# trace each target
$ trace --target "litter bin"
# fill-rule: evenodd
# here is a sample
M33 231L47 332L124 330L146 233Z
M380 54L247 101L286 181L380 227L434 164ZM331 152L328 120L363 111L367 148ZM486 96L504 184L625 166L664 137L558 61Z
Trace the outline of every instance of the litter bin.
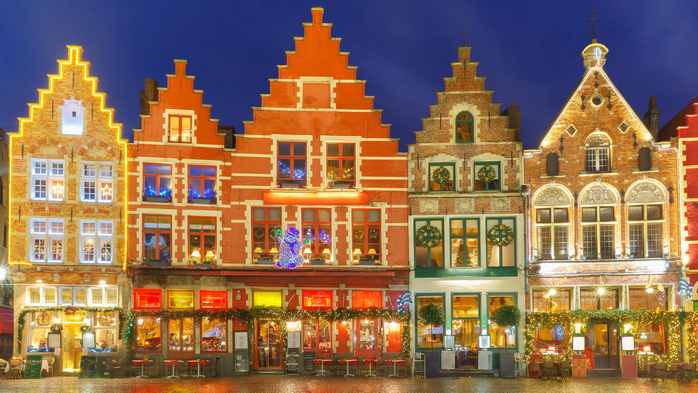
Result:
M440 356L441 352L425 352L426 360L426 369L425 376L428 378L432 378L439 377L441 365L441 361Z

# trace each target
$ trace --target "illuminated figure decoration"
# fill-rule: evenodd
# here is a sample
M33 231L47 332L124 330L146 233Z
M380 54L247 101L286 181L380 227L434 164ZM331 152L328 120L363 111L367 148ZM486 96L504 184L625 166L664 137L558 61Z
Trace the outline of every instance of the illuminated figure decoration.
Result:
M309 244L309 239L306 238L303 243L299 240L299 231L293 227L289 227L283 237L279 237L278 239L280 243L279 252L279 259L276 265L282 268L295 268L302 265L304 261L301 251L304 242Z
M399 313L404 313L408 310L410 310L412 302L411 297L411 292L408 291L401 294L397 301L397 309Z

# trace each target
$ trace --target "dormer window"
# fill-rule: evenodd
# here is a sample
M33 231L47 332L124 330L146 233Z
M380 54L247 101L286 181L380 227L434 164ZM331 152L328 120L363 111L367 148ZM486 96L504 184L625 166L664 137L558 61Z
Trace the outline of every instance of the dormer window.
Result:
M82 135L84 130L84 108L81 101L70 99L72 100L65 100L62 106L61 133L67 135Z
M168 138L169 142L182 143L190 143L192 134L192 116L169 115L169 134Z
M594 133L587 140L585 152L585 169L587 173L600 172L610 172L610 140L604 134L598 133Z

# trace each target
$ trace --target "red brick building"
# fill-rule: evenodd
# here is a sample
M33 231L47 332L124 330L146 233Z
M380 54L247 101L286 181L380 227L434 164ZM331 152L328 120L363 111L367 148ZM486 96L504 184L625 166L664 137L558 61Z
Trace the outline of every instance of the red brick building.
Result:
M585 73L536 149L524 153L524 179L529 191L527 214L528 252L530 263L526 309L531 311L604 310L673 310L681 305L678 290L681 238L677 182L678 163L676 139L660 140L652 127L648 129L619 92L604 69L608 49L595 41L582 51ZM586 327L587 347L593 348L595 368L619 369L618 333L609 324L593 323ZM635 343L642 349L649 345L655 354L663 355L667 348L661 337L667 337L664 324L638 326ZM538 328L535 337L535 351L541 353L563 340L563 331ZM658 116L651 104L648 116Z

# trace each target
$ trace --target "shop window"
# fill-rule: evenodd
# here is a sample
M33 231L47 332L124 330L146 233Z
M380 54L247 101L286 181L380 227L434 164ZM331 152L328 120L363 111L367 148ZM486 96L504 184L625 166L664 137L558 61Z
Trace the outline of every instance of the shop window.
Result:
M497 191L501 189L500 178L500 162L474 162L474 191Z
M161 352L161 318L141 316L136 318L136 351L140 353Z
M383 308L383 296L381 291L366 291L352 290L352 308L356 309Z
M652 311L667 311L668 309L669 297L667 289L661 290L651 287L647 288L629 288L629 310L642 310L644 309Z
M219 291L199 290L200 306L201 309L228 309L228 291Z
M213 217L189 217L189 250L188 254L190 263L206 263L215 264L216 260L216 219Z
M603 133L594 133L587 139L585 153L585 169L587 173L602 172L610 172L610 141Z
M84 130L84 112L85 108L81 101L73 99L65 99L61 106L61 132L65 135L82 135Z
M533 290L533 312L564 312L570 310L571 300L571 290Z
M332 309L333 302L332 301L332 291L328 290L302 290L302 308L305 309L311 310L328 309L326 310Z
M150 261L169 261L171 258L171 216L151 216L147 215L143 216L144 224L144 259Z
M428 304L433 303L443 308L444 305L443 296L427 296L417 295L417 300L415 317L417 321L417 348L443 348L443 336L444 332L443 325L435 326L426 325L422 324L419 318L419 310Z
M568 212L568 208L541 208L536 210L536 224L538 243L538 255L541 260L561 259L560 260L568 259L569 219Z
M49 348L47 336L54 319L55 315L53 311L33 312L33 320L31 326L30 334L31 340L27 349L27 353L46 352L53 352L55 348Z
M642 325L637 328L635 335L635 341L636 349L641 352L646 353L650 352L655 355L665 355L667 351L667 340L665 324L663 323L654 323L652 324Z
M62 201L64 196L64 160L32 159L32 199L37 200Z
M168 300L168 309L194 309L194 290L167 290Z
M60 263L63 259L63 246L64 224L63 220L32 218L30 221L30 230L33 248L30 255L31 262L39 262Z
M381 237L381 211L377 209L352 209L352 241L353 257L354 263L363 264L380 264L382 248Z
M144 164L144 178L143 201L160 202L172 202L172 197L171 187L172 185L172 164Z
M190 203L194 202L199 203L208 201L211 205L216 203L216 167L206 166L195 166L189 166L189 195L188 200Z
M488 218L486 221L487 234L494 230L494 238L500 241L507 241L509 236L514 237L507 246L495 246L488 238L487 242L488 260L488 267L511 267L516 266L516 223L514 218Z
M113 198L113 166L109 163L84 163L82 167L81 186L82 184L81 195L81 201L86 202L93 202L98 201L102 203L112 202Z
M169 115L169 142L186 143L190 143L192 135L192 116Z
M319 319L317 320L305 320L303 323L303 333L303 350L331 350L332 344L331 324L326 319Z
M456 139L455 137L457 143L472 143L474 138L474 120L472 114L468 112L460 112L456 117Z
M454 191L455 177L455 163L429 163L429 182L430 186L429 190L433 192Z
M555 325L551 327L539 327L535 330L534 339L534 348L536 353L542 353L544 354L548 352L549 347L556 347L555 353L562 354L567 347L566 344L569 339L567 330L565 325Z
M582 207L582 228L583 248L584 256L588 259L613 259L615 255L615 247L614 230L615 224L614 207L603 206L599 207Z
M489 334L491 337L491 347L496 348L511 348L516 346L516 328L512 327L498 326L494 321L495 312L502 306L516 306L516 297L512 295L510 296L488 296L489 324Z
M479 229L480 223L479 219L450 219L451 245L451 267L480 267L480 238Z
M472 369L477 368L478 340L481 331L480 326L479 299L479 295L453 295L452 300L452 331L455 338L455 342L456 356L458 356L460 369Z
M603 290L595 289L580 289L580 304L582 310L599 311L606 311L618 309L618 289L609 289L603 288Z
M283 307L282 292L278 291L253 291L253 306Z
M308 239L308 243L303 252L309 254L306 259L322 261L321 260L329 261L332 257L332 230L331 209L302 208L302 225L303 231L302 235L304 239Z
M134 309L158 309L162 308L162 291L159 289L134 289Z
M276 231L281 231L281 208L258 208L256 207L252 209L252 228L253 250L253 258L255 262L261 257L264 259L272 258L274 259L278 258L278 243Z
M306 142L279 142L277 148L278 148L277 155L278 160L277 177L277 186L284 188L305 188L307 179L306 174Z
M355 168L355 143L329 143L326 145L327 149L326 182L328 187L337 188L354 188L356 179Z
M208 318L207 316L201 319L201 352L220 352L225 353L227 350L227 323L225 320Z
M414 221L415 267L418 268L443 268L443 254L444 250L443 243L444 231L442 219L438 219L424 220L420 219Z
M118 338L117 332L115 328L108 329L100 328L94 328L95 337L95 341L96 347L89 350L90 353L113 353L117 352L118 348Z
M662 204L656 204L654 205L632 205L628 206L628 218L629 240L630 256L634 258L660 258L663 254L663 236L662 229L663 223Z

